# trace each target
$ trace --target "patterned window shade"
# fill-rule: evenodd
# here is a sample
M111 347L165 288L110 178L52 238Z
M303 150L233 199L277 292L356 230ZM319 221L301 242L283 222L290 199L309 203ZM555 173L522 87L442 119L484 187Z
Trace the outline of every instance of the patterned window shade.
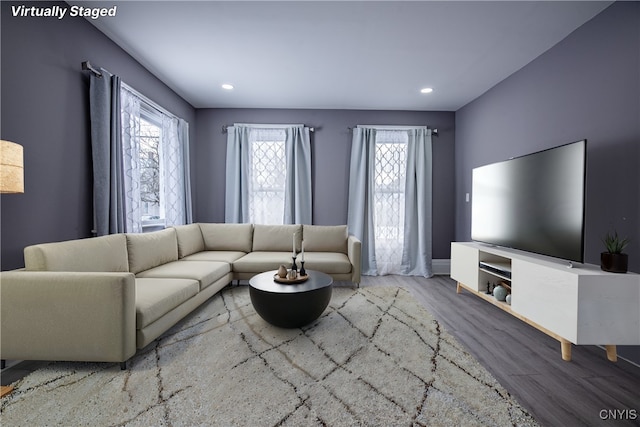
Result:
M163 115L162 119L162 166L160 170L161 174L160 180L162 197L161 198L162 210L164 214L165 221L167 225L180 225L186 223L186 203L185 162L183 144L179 136L179 118Z
M376 133L375 156L374 196L375 206L374 212L375 236L375 246L376 260L379 274L396 274L402 262L404 231L405 203L405 194L408 133L404 131L386 130L380 130Z
M249 134L250 149L249 154L249 186L248 193L250 222L261 224L283 224L285 204L285 190L287 171L287 166L285 144L285 129L276 128L252 128Z

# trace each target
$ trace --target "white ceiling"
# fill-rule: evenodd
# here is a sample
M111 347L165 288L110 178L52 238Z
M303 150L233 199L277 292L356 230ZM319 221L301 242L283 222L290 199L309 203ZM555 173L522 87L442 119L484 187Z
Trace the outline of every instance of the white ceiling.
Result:
M92 7L117 5L117 17L88 20L196 108L295 108L328 109L430 110L456 111L546 51L608 6L612 2L586 1L285 1L205 1L183 2L176 1L96 2L69 1L69 3ZM221 88L221 83L232 83L236 88L229 92ZM427 86L435 88L432 94L420 94L420 89ZM110 64L94 64L108 68Z

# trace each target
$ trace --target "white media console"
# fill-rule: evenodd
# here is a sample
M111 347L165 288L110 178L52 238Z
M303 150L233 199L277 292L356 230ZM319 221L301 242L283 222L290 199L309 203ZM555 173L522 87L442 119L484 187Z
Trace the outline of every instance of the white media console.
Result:
M474 242L452 242L451 247L451 277L458 282L457 293L461 292L463 288L493 304L560 341L563 360L571 361L571 344L582 345L605 345L608 360L617 361L616 345L640 345L640 275L633 273L619 274L602 271L598 265L581 264L571 267L568 262L520 251L494 247ZM487 292L487 283L495 284L503 280L511 285L511 305L497 300Z

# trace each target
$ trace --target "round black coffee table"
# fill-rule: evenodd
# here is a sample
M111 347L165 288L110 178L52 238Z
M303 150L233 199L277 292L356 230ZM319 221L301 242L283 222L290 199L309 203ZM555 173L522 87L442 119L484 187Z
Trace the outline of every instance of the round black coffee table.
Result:
M265 320L273 325L285 328L297 328L308 324L315 320L324 312L331 298L333 281L330 275L317 271L305 270L310 279L298 284L282 284L274 281L275 270L256 275L250 279L250 298L257 313Z

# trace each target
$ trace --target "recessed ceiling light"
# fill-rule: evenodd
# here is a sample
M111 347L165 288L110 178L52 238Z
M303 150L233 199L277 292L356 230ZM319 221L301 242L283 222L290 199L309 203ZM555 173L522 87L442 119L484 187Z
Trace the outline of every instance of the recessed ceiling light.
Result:
M231 90L235 87L233 85L229 84L222 84L222 88L226 90Z
M433 88L427 87L420 90L421 93L425 94L433 92Z

